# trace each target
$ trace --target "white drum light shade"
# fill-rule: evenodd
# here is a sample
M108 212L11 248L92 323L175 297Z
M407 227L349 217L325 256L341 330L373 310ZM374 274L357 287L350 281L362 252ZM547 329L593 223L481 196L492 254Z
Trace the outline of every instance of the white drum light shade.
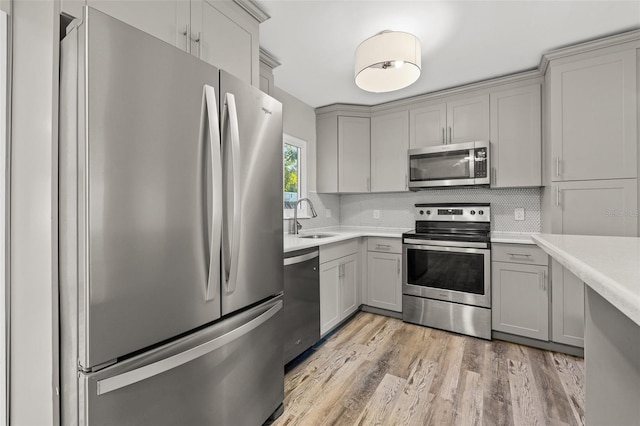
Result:
M413 35L405 32L383 31L361 43L356 50L355 57L355 81L357 86L364 90L377 93L394 91L409 86L419 78L421 71L421 45L419 40Z

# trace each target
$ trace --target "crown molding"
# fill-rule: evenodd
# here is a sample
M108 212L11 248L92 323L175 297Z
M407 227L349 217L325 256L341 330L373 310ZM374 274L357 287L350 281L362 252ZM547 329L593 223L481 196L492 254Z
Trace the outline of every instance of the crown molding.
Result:
M610 47L615 45L633 42L640 42L640 29L637 29L588 41L556 49L542 55L538 69L543 76L546 72L551 61L569 56L585 53L595 50Z
M270 19L270 15L259 5L253 0L233 0L234 4L235 3L248 13L255 19L260 23Z
M277 58L276 60L275 56L268 51L262 47L259 47L259 60L266 65L273 69L281 65L281 63Z

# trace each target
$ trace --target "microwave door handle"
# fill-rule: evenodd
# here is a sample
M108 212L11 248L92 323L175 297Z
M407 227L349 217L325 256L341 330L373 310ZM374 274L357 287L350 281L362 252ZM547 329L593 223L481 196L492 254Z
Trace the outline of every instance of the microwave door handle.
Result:
M204 150L204 145L208 140L210 145L212 202L211 221L211 236L209 242L209 256L208 275L205 290L205 301L215 300L216 294L219 287L220 269L221 232L222 224L222 181L220 139L217 104L215 89L211 86L204 84L201 112L200 137L199 141ZM204 166L201 179L205 177ZM203 201L202 211L206 211ZM204 191L200 191L201 197Z
M475 154L475 150L470 148L469 153L469 174L470 174L469 178L471 179L475 179L475 160L476 162Z

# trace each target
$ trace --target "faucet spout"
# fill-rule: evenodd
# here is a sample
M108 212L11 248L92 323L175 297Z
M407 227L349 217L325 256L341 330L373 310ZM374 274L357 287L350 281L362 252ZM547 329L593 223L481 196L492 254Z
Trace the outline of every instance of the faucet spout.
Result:
M299 229L303 227L298 223L297 219L298 211L299 204L304 201L305 201L309 204L311 211L312 217L317 217L317 213L310 199L305 197L298 200L295 205L294 208L293 230L292 234L296 235L299 233Z

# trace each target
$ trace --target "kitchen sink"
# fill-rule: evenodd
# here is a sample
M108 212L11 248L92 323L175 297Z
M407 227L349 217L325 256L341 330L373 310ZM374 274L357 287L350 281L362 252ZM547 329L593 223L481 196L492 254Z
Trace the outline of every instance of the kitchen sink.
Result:
M313 234L301 235L297 236L300 238L311 239L317 239L331 237L335 236L335 234L324 233L322 234Z

